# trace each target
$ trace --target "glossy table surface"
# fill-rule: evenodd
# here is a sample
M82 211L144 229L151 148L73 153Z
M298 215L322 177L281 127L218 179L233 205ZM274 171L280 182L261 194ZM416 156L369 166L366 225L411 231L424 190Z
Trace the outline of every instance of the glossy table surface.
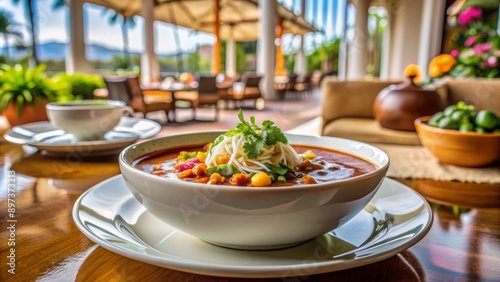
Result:
M0 188L0 217L1 221L0 242L0 281L219 281L246 280L196 275L150 265L121 256L96 245L78 230L72 219L72 209L75 202L82 193L95 184L119 173L116 155L87 159L74 155L63 158L48 157L38 152L27 153L22 146L0 143ZM302 277L271 279L277 281L283 280L296 281L308 280L321 281L500 281L500 185L470 184L424 180L400 180L420 193L431 203L434 217L433 225L427 236L414 246L386 260L360 267L334 272ZM7 271L11 268L8 264L14 248L15 260L15 275ZM16 182L14 186L9 181L14 173Z

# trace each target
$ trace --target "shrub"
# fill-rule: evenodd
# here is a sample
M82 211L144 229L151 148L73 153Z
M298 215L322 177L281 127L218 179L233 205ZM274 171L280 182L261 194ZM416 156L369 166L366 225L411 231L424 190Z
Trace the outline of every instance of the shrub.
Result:
M104 82L102 78L98 75L86 74L76 73L74 74L60 73L55 76L56 80L60 81L69 85L70 89L70 93L78 99L94 99L93 93L95 89L102 88L106 87Z

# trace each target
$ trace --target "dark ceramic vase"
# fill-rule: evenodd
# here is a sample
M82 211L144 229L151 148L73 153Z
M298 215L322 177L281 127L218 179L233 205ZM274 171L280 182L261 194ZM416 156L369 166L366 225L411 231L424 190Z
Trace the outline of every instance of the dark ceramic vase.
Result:
M377 96L374 103L374 113L375 119L379 122L382 127L395 130L410 131L415 131L414 120L420 117L432 115L437 112L442 111L444 107L444 102L440 95L434 90L428 90L418 86L414 82L414 77L409 77L406 82L395 85L391 85L383 89Z

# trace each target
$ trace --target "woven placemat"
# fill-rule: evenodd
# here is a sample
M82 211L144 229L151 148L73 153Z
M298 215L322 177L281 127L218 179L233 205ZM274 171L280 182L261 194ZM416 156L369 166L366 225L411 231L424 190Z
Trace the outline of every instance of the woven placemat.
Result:
M421 146L389 145L391 144L373 144L386 152L389 156L391 162L387 176L398 178L415 179L428 179L446 181L455 181L477 183L486 183L495 184L500 183L500 164L498 163L488 167L474 168L461 167L442 163L427 150Z

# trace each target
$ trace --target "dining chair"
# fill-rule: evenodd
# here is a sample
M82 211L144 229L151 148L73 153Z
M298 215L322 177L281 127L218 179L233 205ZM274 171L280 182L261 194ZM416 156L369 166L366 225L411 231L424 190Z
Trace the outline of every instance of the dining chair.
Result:
M297 81L294 86L294 90L299 94L305 94L307 95L312 89L312 75L310 74L304 74L306 75L302 75L297 78Z
M242 77L242 81L244 85L243 96L242 100L253 100L254 102L254 108L257 108L257 101L263 97L263 95L260 89L260 83L262 79L262 76L253 74L246 74Z
M275 89L280 97L280 98L285 99L286 99L286 95L287 93L296 92L295 90L295 86L297 82L297 75L295 74L289 74L287 77L287 81L283 83L275 83Z
M198 87L196 91L180 91L175 93L175 102L188 102L193 111L193 119L196 119L196 110L201 106L213 106L215 109L215 120L217 121L219 117L219 110L218 103L221 97L219 94L219 90L217 86L216 76L199 76L197 80L198 84Z
M174 110L174 105L171 92L161 91L161 95L147 95L148 90L142 90L137 76L119 76L115 77L103 77L108 90L110 99L125 101L130 106L135 110L133 111L141 112L145 118L147 114L151 112L162 111L166 114L167 121L171 121L169 112Z

